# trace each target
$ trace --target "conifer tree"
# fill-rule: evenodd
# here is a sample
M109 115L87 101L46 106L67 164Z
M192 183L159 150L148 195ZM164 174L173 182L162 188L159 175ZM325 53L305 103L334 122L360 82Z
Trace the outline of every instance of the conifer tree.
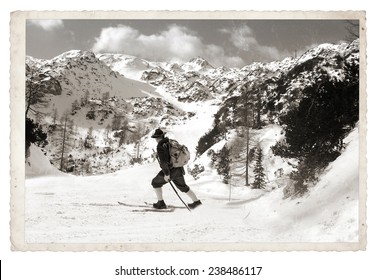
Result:
M39 145L44 146L48 144L47 139L47 133L44 132L40 124L34 122L32 119L26 118L25 131L25 154L27 158L29 154L29 149L32 143Z
M223 182L226 184L228 184L231 177L231 170L230 165L231 161L230 156L230 150L226 143L219 153L218 159L219 159L216 165L217 165L217 168L218 174L223 176Z
M88 130L87 134L85 138L84 145L84 147L89 149L93 148L94 144L93 129L93 127L90 127Z
M262 150L260 146L258 146L256 150L256 160L254 170L253 169L254 175L254 181L252 187L252 188L257 189L264 189L265 187L265 176L263 164L263 157Z
M294 189L294 195L302 194L307 191L309 182L315 181L318 173L324 169L327 165L339 156L343 145L342 141L345 136L355 125L359 119L359 70L357 64L345 64L344 68L346 75L344 79L340 80L333 80L328 73L321 73L316 81L313 81L311 85L304 88L301 94L303 96L297 107L290 110L287 114L280 117L280 122L285 128L285 140L279 142L272 148L274 153L283 157L297 159L298 163L296 171L292 172L291 177L295 182Z

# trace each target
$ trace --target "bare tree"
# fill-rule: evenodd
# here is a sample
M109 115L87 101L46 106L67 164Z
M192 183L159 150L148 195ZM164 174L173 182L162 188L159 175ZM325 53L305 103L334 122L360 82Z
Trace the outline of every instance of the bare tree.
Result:
M110 93L108 92L104 92L102 95L102 101L105 105L107 103L110 97Z
M56 107L55 106L53 113L53 125L57 124L56 123L56 121L58 117L58 111Z
M27 65L26 66L26 71L25 92L26 101L25 103L26 107L25 112L25 117L27 118L30 111L37 115L41 113L37 110L37 106L46 106L48 102L47 102L45 98L45 94L43 92L39 76L38 75L37 71L36 71Z
M106 127L105 131L104 132L104 138L106 142L107 143L110 139L111 126L109 123Z
M253 110L251 109L250 98L249 84L247 84L242 87L242 97L244 106L243 115L244 120L243 121L243 125L245 129L246 139L246 154L245 169L246 167L245 174L245 186L250 186L249 181L249 156L250 140L249 136L250 128L253 124Z
M355 40L359 38L359 32L360 34L359 27L360 29L359 20L346 20L346 30L348 31L348 35L346 39L349 43L350 43Z
M61 157L60 166L60 170L63 170L64 160L65 145L66 141L66 133L68 118L68 113L66 112L64 116L64 124L63 135L62 146Z
M115 114L112 121L112 129L113 131L118 130L122 127L121 126L123 116L118 114Z
M56 152L60 154L58 159L60 162L60 170L65 170L66 155L69 151L69 150L73 148L72 138L74 137L74 124L72 120L68 118L69 114L67 110L63 115L60 122L60 132L61 134L56 138L55 142L58 147Z

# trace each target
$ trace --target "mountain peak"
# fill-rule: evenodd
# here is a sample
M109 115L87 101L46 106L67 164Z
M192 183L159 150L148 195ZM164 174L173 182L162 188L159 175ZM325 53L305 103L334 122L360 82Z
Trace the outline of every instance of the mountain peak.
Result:
M193 58L188 62L183 64L182 67L185 71L196 71L213 69L214 67L211 65L210 65L208 61L203 58L198 56Z
M79 58L83 58L88 59L93 61L97 59L95 54L93 52L85 50L70 50L59 55L52 59L56 61L63 60Z

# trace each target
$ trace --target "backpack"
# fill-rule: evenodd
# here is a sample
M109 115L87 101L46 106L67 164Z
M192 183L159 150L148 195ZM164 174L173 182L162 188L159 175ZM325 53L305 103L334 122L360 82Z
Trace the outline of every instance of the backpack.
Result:
M190 159L190 153L187 147L184 145L179 144L177 140L169 139L169 144L170 162L172 165L172 167L182 167L187 164Z

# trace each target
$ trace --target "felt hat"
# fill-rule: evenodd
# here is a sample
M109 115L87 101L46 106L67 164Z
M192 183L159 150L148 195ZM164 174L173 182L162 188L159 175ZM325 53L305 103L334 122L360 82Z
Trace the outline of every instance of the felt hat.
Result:
M159 129L156 129L154 133L151 137L154 138L163 138L165 134L166 133L161 130L161 129L157 128Z

